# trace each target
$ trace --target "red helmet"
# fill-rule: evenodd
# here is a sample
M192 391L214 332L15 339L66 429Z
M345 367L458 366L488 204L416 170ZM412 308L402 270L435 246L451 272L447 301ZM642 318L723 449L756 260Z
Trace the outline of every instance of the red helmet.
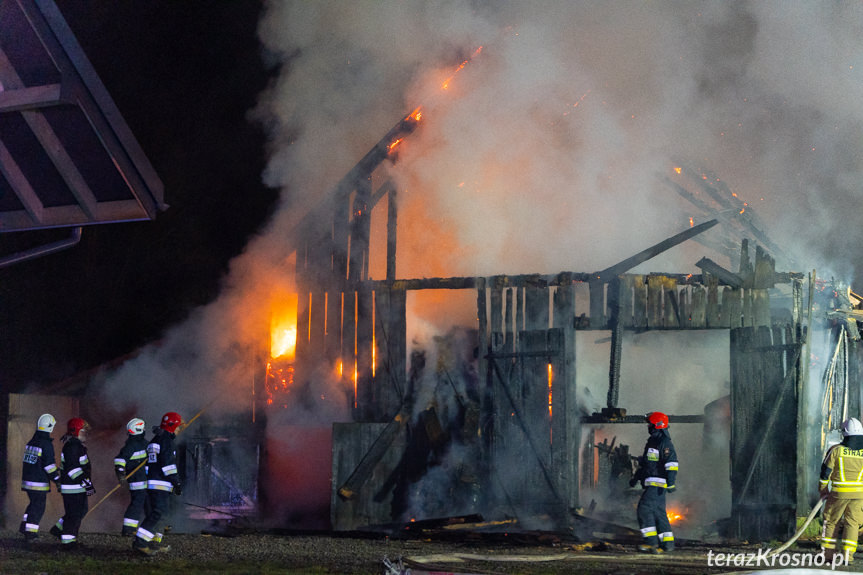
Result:
M650 425L657 429L664 429L668 428L669 424L669 419L667 415L663 413L659 412L652 412L647 415L647 420Z
M89 429L89 426L85 420L78 417L76 417L69 420L67 424L67 434L73 436L78 437L81 430Z
M182 424L182 418L179 413L173 412L168 412L163 415L161 420L160 427L165 430L174 433L177 427Z

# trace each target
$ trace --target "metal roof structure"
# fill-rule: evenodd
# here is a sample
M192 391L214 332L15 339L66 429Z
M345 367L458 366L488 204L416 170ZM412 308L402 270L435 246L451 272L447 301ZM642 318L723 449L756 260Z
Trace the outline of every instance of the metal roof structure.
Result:
M1 0L0 5L0 232L7 232L155 219L157 211L165 209L163 185L54 2L50 0Z

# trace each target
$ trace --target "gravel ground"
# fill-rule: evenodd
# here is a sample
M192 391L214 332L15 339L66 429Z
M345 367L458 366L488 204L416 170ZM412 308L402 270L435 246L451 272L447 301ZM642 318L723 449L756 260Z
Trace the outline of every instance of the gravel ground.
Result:
M95 573L107 575L162 573L170 575L245 573L395 575L385 567L385 558L397 565L402 559L404 567L412 567L414 573L513 574L527 575L576 573L588 575L611 574L652 574L687 575L741 571L744 567L711 568L707 562L707 551L731 551L727 548L690 545L664 557L637 554L631 546L600 544L579 545L550 538L547 544L511 544L479 541L467 533L461 542L414 539L399 540L381 537L347 537L330 535L268 534L247 534L228 537L202 534L170 533L164 538L171 551L144 558L131 550L131 539L112 534L85 533L80 536L83 549L72 552L63 551L58 541L46 534L27 546L17 532L3 530L0 535L0 574L62 574ZM462 562L452 562L453 556L462 556Z

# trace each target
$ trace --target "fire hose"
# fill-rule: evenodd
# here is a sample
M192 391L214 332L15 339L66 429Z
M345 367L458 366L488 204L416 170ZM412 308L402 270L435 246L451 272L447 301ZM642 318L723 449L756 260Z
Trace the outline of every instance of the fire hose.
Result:
M95 509L124 484L119 483L103 496L96 504L89 508L84 517L85 518ZM187 422L181 425L181 426L177 431L177 435L186 429L212 405L213 401L203 408L193 417ZM132 475L147 463L146 458L130 472L126 475Z
M793 544L803 533L819 511L823 506L828 495L823 495L812 509L802 526L797 531L792 538L780 547L768 553L767 557L779 554Z

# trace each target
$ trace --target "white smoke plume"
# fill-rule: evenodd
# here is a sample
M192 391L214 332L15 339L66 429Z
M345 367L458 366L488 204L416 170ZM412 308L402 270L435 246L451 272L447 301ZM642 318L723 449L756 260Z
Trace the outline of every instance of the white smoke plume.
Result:
M657 180L656 173L669 173L673 158L686 158L699 168L714 172L767 223L770 235L804 270L816 265L851 281L860 237L850 207L859 204L863 126L858 102L863 92L859 43L863 10L859 4L680 2L360 2L270 3L260 30L264 44L285 60L285 71L264 102L275 145L266 176L269 183L287 188L293 203L325 192L400 116L422 104L426 115L420 129L407 140L394 170L402 187L402 210L415 218L400 229L400 276L436 275L443 264L450 275L600 270L686 227L694 209ZM442 81L481 46L483 51L441 91ZM692 260L676 260L672 271L692 270ZM446 261L431 252L445 247Z

